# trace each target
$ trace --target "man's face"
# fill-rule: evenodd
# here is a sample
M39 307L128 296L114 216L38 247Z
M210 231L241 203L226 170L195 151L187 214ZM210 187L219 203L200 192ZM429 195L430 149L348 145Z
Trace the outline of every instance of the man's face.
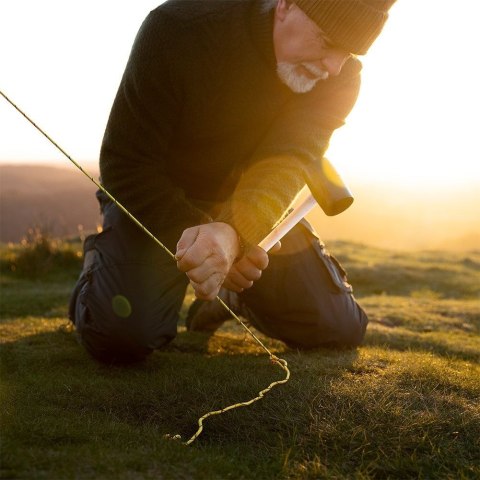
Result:
M350 57L349 53L334 47L316 23L312 20L298 7L293 3L289 3L285 0L279 0L275 11L274 30L274 46L277 63L277 72L281 80L296 93L303 93L312 89L318 81L327 79L330 75L334 76L339 74L345 62Z

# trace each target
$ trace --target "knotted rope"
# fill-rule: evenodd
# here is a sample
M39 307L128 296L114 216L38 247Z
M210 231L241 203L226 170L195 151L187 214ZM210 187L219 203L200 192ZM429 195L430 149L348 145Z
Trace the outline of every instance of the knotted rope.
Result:
M214 411L210 411L198 419L198 428L195 434L188 440L182 443L185 445L189 445L194 442L203 431L203 423L208 417L222 414L233 409L248 406L261 399L275 386L286 383L290 377L287 361L274 355L254 333L229 307L218 295L216 298L220 303L246 331L260 346L268 354L272 364L276 364L285 371L285 378L271 383L264 389L259 392L257 396L248 401L233 404L222 409ZM175 255L133 215L118 201L77 162L46 133L25 113L11 100L0 90L0 94L11 105L31 124L43 135L76 167L122 211L154 241L176 262ZM177 440L181 440L181 435L166 435L166 437Z

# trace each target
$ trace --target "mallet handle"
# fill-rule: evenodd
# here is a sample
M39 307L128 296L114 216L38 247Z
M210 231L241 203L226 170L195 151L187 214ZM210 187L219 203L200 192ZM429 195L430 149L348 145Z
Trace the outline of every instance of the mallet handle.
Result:
M309 188L306 185L300 192L290 213L259 243L259 246L267 252L279 241L303 218L308 214L317 203L310 192Z

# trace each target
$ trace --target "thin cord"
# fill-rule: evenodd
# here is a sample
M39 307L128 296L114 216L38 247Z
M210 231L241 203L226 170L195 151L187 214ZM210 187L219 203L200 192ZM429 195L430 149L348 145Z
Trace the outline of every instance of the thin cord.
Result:
M198 428L196 432L184 445L189 445L196 440L203 430L203 421L208 417L221 414L233 409L250 405L259 400L275 386L286 383L290 377L287 361L274 355L252 331L227 305L218 295L216 298L219 302L263 349L269 355L271 363L279 365L286 373L285 379L273 382L267 387L259 392L258 396L248 401L234 404L219 410L209 412L198 419ZM88 173L63 149L11 100L0 90L0 94L30 123L43 135L72 163L91 181L121 210L153 240L176 262L175 255L159 240L133 215L119 202L98 182ZM171 438L177 440L181 440L181 435L166 435L167 438Z
M45 132L35 123L11 100L0 90L0 95L1 95L42 134L65 156L89 179L104 193L108 196L111 201L119 208L133 221L152 239L173 259L175 260L174 254L161 242L133 215L119 202L98 182L87 172L64 150Z

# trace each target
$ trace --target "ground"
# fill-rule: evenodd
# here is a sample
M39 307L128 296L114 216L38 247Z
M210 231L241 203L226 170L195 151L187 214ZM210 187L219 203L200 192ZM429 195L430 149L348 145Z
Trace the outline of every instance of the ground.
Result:
M288 383L277 387L258 403L207 420L201 437L189 447L163 437L167 434L181 434L185 440L196 431L197 418L208 411L252 398L272 381L283 377L283 371L271 364L263 351L232 321L213 336L189 333L181 324L178 337L166 350L153 354L145 363L130 367L103 366L91 360L77 342L66 316L68 297L79 269L78 244L54 244L33 239L28 244L2 247L1 308L1 413L2 419L1 478L21 479L265 479L378 479L388 478L461 479L480 478L480 251L457 255L444 252L395 253L341 241L330 245L347 269L357 297L370 316L370 323L364 346L352 351L317 350L306 352L288 349L282 343L260 337L275 354L287 360L293 375Z

